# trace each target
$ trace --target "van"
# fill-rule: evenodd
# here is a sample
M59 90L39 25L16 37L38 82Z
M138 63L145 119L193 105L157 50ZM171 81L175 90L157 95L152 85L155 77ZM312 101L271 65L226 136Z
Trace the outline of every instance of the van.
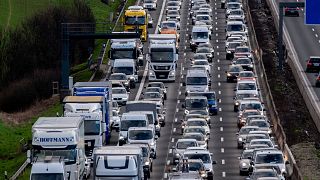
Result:
M191 47L192 51L195 51L197 47L200 43L210 43L211 36L211 32L209 30L207 26L197 25L195 26L193 26L190 38L190 49Z
M115 59L112 71L114 73L122 73L126 74L127 78L135 82L138 82L137 66L134 60L132 59Z
M188 70L186 78L186 81L182 84L186 86L186 95L190 92L208 92L211 85L211 81L210 78L205 70Z

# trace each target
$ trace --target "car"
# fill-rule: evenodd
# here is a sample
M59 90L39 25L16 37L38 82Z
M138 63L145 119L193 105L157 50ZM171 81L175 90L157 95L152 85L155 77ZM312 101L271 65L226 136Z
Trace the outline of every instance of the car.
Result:
M272 133L271 126L267 121L263 120L252 120L247 124L253 126L258 126L259 128L259 130L263 131L267 131L270 135Z
M312 56L306 61L307 63L306 72L319 72L320 70L320 56Z
M249 92L251 91L247 92L243 91L244 92L239 93L241 92L236 92L236 94L234 98L234 112L238 112L239 111L239 107L241 100L245 99L246 98L257 98L258 96L258 94L253 93L255 92Z
M112 111L114 111L118 113L119 115L120 111L120 108L117 102L116 101L112 101Z
M255 82L256 78L255 74L251 71L241 71L239 74L237 81L238 79L238 81L245 80L254 80Z
M257 84L255 80L239 80L241 81L237 81L237 84L235 89L234 90L239 93L246 92L251 92L255 94L257 94L259 93L257 92L261 90L257 87Z
M180 22L180 13L178 11L172 10L168 10L166 18L168 21L169 18L173 18L179 20Z
M244 57L240 58L238 58L233 61L232 63L234 64L241 65L244 70L247 71L252 71L253 69L253 63L250 58ZM236 54L235 55L236 57Z
M244 98L244 99L240 101L239 107L239 111L240 113L245 110L252 109L259 110L261 113L261 115L264 115L265 108L264 107L260 100L254 99L248 99Z
M248 175L249 173L250 163L252 159L253 154L253 150L244 150L239 158L240 159L239 164L239 172L240 176L243 175Z
M211 70L211 64L208 64L210 63L206 60L195 60L192 65L193 66L201 66L205 67L206 71L210 74Z
M179 31L179 27L177 22L173 21L162 21L159 27L159 33L161 33L161 30L164 29L173 29L177 31L178 29Z
M205 129L206 135L208 135L209 137L210 133L210 128L205 119L203 118L190 118L192 119L188 119L185 123L185 125L186 127L199 126L203 127Z
M237 137L237 145L238 149L242 149L243 147L243 142L245 141L246 137L249 133L251 131L255 131L259 130L259 127L257 126L244 126L238 131L240 132L236 133Z
M190 10L189 8L190 12L190 15L189 15L191 19L196 13L196 10L197 12L200 8L200 5L195 5L197 6L192 6Z
M120 105L126 105L127 102L129 98L129 93L131 92L127 92L125 88L123 87L112 87L112 97L113 101L115 101Z
M184 151L189 147L197 147L199 146L196 139L178 139L174 147L173 145L172 148L173 159L172 163L174 164L178 164L180 160L183 155Z
M211 137L206 133L206 129L204 127L200 126L186 126L184 129L183 135L187 133L202 133L205 137L206 135L207 140L208 139Z
M250 110L241 111L243 112L239 113L238 120L238 128L240 128L248 123L246 123L246 118L251 115L261 115L261 112L258 110L248 109Z
M192 58L190 58L191 64L193 64L195 60L208 60L207 57L207 55L203 53L194 53Z
M160 93L162 99L164 100L164 91L159 87L146 87L145 90L145 92L156 92Z
M227 68L229 69L226 71L227 78L226 81L228 82L232 82L236 81L238 76L241 71L243 71L243 70L242 66L238 65L231 65Z
M197 15L193 21L193 25L194 25L198 24L195 22L201 22L205 24L205 26L207 26L210 32L211 31L212 33L213 29L212 24L212 20L210 16L211 15L204 15L198 14L200 15Z
M270 139L270 136L267 134L260 133L254 134L253 132L255 131L251 131L246 137L245 141L243 142L244 146L243 144L243 149L247 149L251 141L251 140L258 139Z
M250 143L247 148L250 149L255 149L251 147L255 147L252 145L266 145L267 147L274 148L278 146L276 145L274 145L272 141L269 139L254 139L250 141Z
M230 2L226 4L226 15L228 16L229 15L231 10L240 9L242 9L242 4L238 2Z
M182 4L182 0L167 0L167 3L172 2L177 2L179 5L180 7Z
M274 170L277 174L278 177L260 177L256 180L285 180L286 178L286 174L283 173L277 165L269 164L264 164L266 165L261 165L253 168L252 170L253 172L259 169L269 169Z
M109 78L109 82L110 81L115 84L116 83L120 82L121 83L123 84L127 91L129 91L131 87L132 89L134 85L134 81L130 81L127 77L126 74L122 73L112 73Z
M201 133L196 133L196 132L194 133L187 133L183 134L183 137L181 138L186 139L196 139L199 146L205 148L209 149L208 148L208 140L206 136Z
M241 9L231 9L229 12L229 14L226 14L226 17L234 15L242 16L240 17L245 18L245 15L243 10Z
M161 92L164 96L164 100L168 99L167 98L167 89L164 84L163 82L149 82L147 87L159 87L161 91Z
M247 57L251 59L253 58L252 52L250 48L247 46L240 46L236 47L234 54L234 56L235 58L240 57Z
M299 17L299 12L301 10L297 7L284 7L284 16L294 16Z
M192 92L188 93L188 96L205 96L207 98L208 102L208 107L210 108L208 108L210 116L211 115L217 115L218 113L218 98L217 100L215 91L211 91L207 92Z
M276 170L272 169L257 169L253 171L251 175L247 178L245 179L248 180L261 180L262 177L271 178L269 177L275 178L279 178L277 173Z
M164 104L163 98L159 92L146 92L144 93L143 94L143 100L148 101L156 101L161 103Z
M167 2L166 14L167 13L169 13L167 12L171 10L179 12L181 7L179 2L178 2L170 1L172 2Z
M283 155L282 151L278 150L273 148L274 149L259 150L255 151L253 157L252 165L255 169L256 168L260 166L264 166L267 164L272 164L279 167L281 174L285 173L287 172L286 168L286 164L289 164L289 162L285 160Z
M226 48L226 59L229 60L233 59L234 58L234 54L236 49L238 46L241 46L245 43L241 40L239 41L237 41L229 42L227 47Z
M152 10L156 10L157 8L157 2L156 4L155 0L144 0L143 3L144 10L145 9Z
M242 36L232 36L234 35L227 37L225 44L225 48L227 48L228 47L230 42L239 41L243 41L243 40Z
M227 22L226 33L226 37L228 37L235 33L242 32L246 34L247 36L247 28L245 24L242 23L244 22L238 21L229 21L231 22Z
M201 54L205 54L207 56L208 62L212 62L214 57L214 52L212 52L212 50L210 48L206 47L199 47L196 49L196 53Z
M320 87L320 71L316 76L315 86L318 87Z
M120 118L119 114L116 110L112 110L112 116L110 124L111 124L111 130L117 130L115 131L119 132L120 124Z
M148 27L151 28L153 27L153 19L150 14L146 15L148 16Z
M188 175L187 178L191 178L190 175L194 173L197 174L198 174L202 177L200 178L206 178L207 176L207 175L204 164L201 159L183 159L181 163L181 160L179 164L176 169L183 172L183 168L187 166L185 166L183 167L184 162L186 162L187 160L188 166L188 172L184 174ZM199 178L195 178L191 177L194 179L198 179ZM171 179L170 177L169 179Z
M214 53L214 49L212 45L209 43L202 43L197 46L199 48L206 47L204 48L209 48L212 53Z
M235 21L241 21L244 25L246 23L245 18L244 16L238 15L229 15L226 21L228 22Z

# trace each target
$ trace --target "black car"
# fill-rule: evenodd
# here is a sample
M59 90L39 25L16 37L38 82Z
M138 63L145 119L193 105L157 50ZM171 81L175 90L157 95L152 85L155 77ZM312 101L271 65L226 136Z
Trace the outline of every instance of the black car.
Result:
M315 76L317 76L316 79L315 85L316 87L320 87L320 72Z
M244 70L243 69L241 65L230 65L228 69L228 71L226 71L227 77L227 82L235 82L233 81L237 80L237 78L240 72Z
M298 7L288 8L290 7L285 7L284 10L285 14L283 15L288 16L294 16L299 17L299 8Z
M306 72L314 72L312 71L319 72L320 70L320 56L312 56L306 61L307 63Z

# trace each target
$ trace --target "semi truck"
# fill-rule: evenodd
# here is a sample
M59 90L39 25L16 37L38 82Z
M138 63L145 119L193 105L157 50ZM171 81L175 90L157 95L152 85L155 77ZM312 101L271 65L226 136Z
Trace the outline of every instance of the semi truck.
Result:
M146 10L141 6L131 6L126 10L125 10L123 23L124 27L124 31L134 32L138 29L139 34L142 41L147 41L147 37L148 33L147 28L148 30L148 18Z
M151 34L153 35L149 35L149 49L146 58L149 64L149 76L148 74L149 81L175 81L178 57L177 40L175 35L171 34Z
M105 138L106 142L109 142L111 135L111 126L110 121L112 117L112 86L110 82L111 81L103 81L99 82L76 82L73 86L72 92L73 96L101 96L105 98L105 118L106 116L105 123L106 130L105 133Z
M113 67L114 61L116 59L131 59L135 60L136 64L140 66L143 66L143 56L140 39L112 39L111 42L111 46L109 51L108 52L109 61L111 62L111 67Z
M106 106L104 97L100 96L66 96L63 101L63 111L65 117L83 117L84 119L85 149L85 153L88 158L91 158L93 151L94 147L100 147L106 144L106 139L104 135L106 132L106 125L105 121L109 119L106 115L106 111L105 106Z
M135 180L148 179L148 175L149 169L145 167L142 150L139 146L134 147L124 146L107 146L103 147L95 148L93 156L94 158L93 172L94 176L94 180L103 180L107 179L110 180Z
M84 121L82 117L40 117L34 124L32 127L32 150L28 152L28 158L32 165L32 171L31 169L30 179L35 180L42 180L44 176L47 177L51 176L55 179L62 176L61 174L69 179L82 179L89 175L90 171L90 166L85 155L84 136ZM47 156L57 156L61 157L61 161L52 161L52 158L48 158ZM49 174L49 169L54 174ZM45 161L41 161L42 158ZM43 166L45 162L46 166Z

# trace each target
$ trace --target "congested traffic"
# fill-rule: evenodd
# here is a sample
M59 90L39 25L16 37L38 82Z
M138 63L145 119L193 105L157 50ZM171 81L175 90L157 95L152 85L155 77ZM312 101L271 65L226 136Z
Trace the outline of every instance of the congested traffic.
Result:
M73 121L68 128L79 129L77 138L70 138L66 149L62 148L65 142L60 141L55 148L61 148L55 151L42 144L42 139L34 136L40 136L44 126L48 121L40 118L33 128L33 145L40 152L34 151L31 156L39 156L48 153L57 156L73 150L82 156L63 164L57 164L77 173L63 172L63 177L78 179L82 177L97 179L206 179L210 180L223 178L232 179L239 179L260 180L277 180L286 178L286 160L273 135L271 122L268 118L255 67L255 58L250 46L250 39L242 0L229 0L222 2L206 0L145 0L135 6L130 6L125 12L123 25L125 31L139 31L141 39L111 39L108 55L110 71L102 82L78 82L73 85L72 96L68 96L63 100L64 117L56 117L57 123L64 121ZM33 163L32 175L41 177L41 163L40 158ZM63 127L51 124L52 128L58 129ZM54 160L46 158L44 162Z

